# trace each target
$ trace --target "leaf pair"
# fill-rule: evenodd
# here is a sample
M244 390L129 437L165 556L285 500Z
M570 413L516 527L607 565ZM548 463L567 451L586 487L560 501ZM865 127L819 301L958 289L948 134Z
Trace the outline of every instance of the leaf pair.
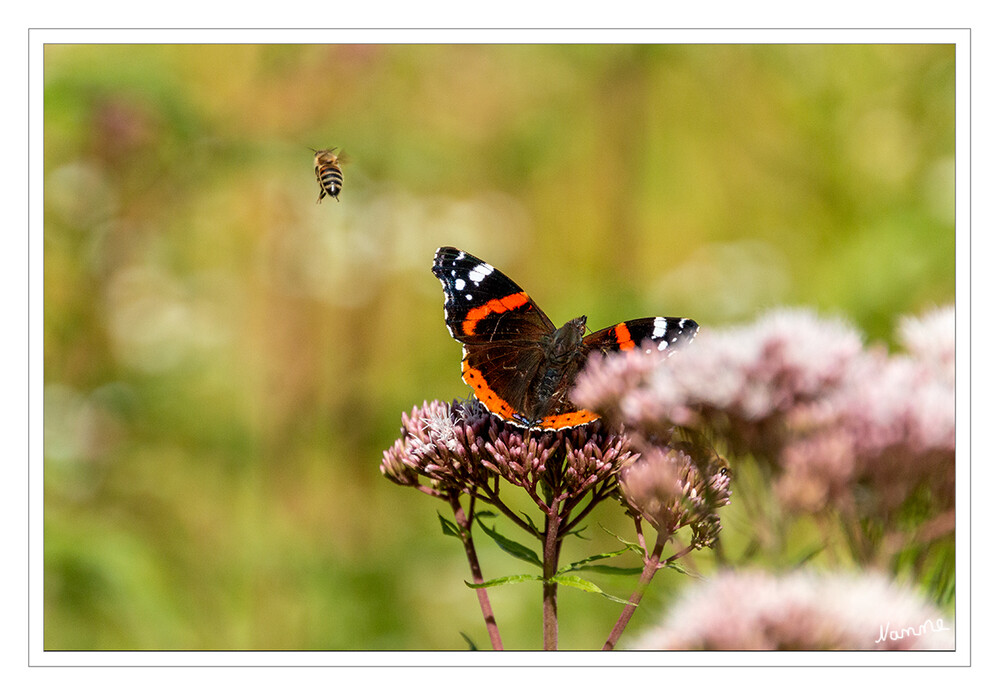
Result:
M617 556L632 548L626 547L619 550L590 556L560 568L550 580L560 585L600 595L616 602L628 604L627 600L608 594L592 582L571 573L586 570L609 574L629 575L639 573L641 568L627 568L598 564L598 561ZM544 564L533 550L503 535L493 527L486 526L482 521L482 516L494 516L490 511L476 515L476 520L484 532L496 543L498 547L511 556L540 568ZM465 582L470 588L489 588L506 584L521 583L531 581L545 581L542 576L531 574L519 574L501 577L476 584ZM461 537L456 526L439 515L444 534Z

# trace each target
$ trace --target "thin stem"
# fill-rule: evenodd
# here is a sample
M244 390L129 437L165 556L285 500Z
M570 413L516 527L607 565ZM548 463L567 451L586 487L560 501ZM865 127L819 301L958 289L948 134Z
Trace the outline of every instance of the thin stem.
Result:
M648 551L645 541L643 527L641 521L641 517L636 514L633 518L635 523L637 539L641 548L647 555Z
M418 484L414 486L418 491L436 498L444 498L447 496L438 490L422 484Z
M659 533L652 553L646 556L643 571L638 581L638 585L629 599L629 603L625 607L603 646L603 650L612 650L632 617L643 597L645 592L656 572L663 566L659 559L669 535L664 533Z
M466 515L459 502L457 494L449 498L455 518L456 523L461 531L461 539L464 546L474 584L481 584L483 579L472 537L471 528L473 514ZM494 650L503 650L503 645L487 593L486 588L476 588L476 592L482 614L485 621L491 644ZM474 497L470 504L470 512L474 503Z
M560 517L558 513L558 504L551 507L546 517L543 556L543 649L548 650L556 650L558 646L557 589L557 583L552 580L557 570L561 543L559 536Z
M478 494L477 496L494 506L502 512L524 530L537 537L537 532L535 529L501 501L497 493L489 489L489 495Z
M606 499L611 493L616 486L616 483L610 485L606 485L599 491L595 490L591 492L591 499L585 508L563 526L562 531L563 536L579 523L596 505ZM567 507L566 512L570 511L572 507Z
M685 556L690 553L694 549L695 545L690 545L682 550L677 552L661 564L661 567L673 562Z

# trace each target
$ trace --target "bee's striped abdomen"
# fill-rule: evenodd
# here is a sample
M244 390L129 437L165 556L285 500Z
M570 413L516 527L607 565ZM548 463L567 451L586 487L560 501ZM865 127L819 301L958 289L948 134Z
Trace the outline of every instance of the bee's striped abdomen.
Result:
M343 174L339 164L339 159L334 149L315 151L315 171L317 180L320 186L320 193L317 203L321 201L327 194L337 200L343 185Z

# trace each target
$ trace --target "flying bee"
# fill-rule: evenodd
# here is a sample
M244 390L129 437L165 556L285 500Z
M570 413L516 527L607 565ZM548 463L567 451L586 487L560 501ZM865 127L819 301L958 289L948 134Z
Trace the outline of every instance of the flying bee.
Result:
M320 193L316 203L320 202L327 194L339 202L338 196L343 186L343 174L340 167L346 160L343 153L336 155L336 148L322 150L312 150L315 155L314 161L316 177L320 187Z

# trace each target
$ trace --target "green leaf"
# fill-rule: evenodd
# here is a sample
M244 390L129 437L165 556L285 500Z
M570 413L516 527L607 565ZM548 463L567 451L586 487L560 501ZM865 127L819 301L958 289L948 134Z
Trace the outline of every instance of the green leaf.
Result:
M463 632L459 632L460 636L465 640L468 645L470 651L478 651L478 647L474 642L467 634Z
M595 593L615 602L624 604L633 605L630 601L605 593L594 583L574 575L555 575L552 580L560 585L581 590L590 593Z
M446 536L452 536L461 539L461 534L456 524L446 519L438 511L438 517L441 525L442 531Z
M529 581L541 581L542 577L535 575L524 574L522 575L513 575L485 581L481 583L477 584L465 581L466 586L473 589L486 588L508 584L517 583L521 583Z
M637 575L642 573L642 567L621 567L615 566L594 564L581 568L583 570L596 572L601 574L620 575Z
M559 569L557 573L560 574L573 571L584 568L589 565L597 561L617 556L627 551L626 547L619 550L594 555L575 562Z
M701 578L702 577L698 574L689 570L680 563L678 562L670 562L665 564L665 568L667 568L675 571L686 576L697 578Z
M601 524L601 528L608 534L613 536L625 546L629 550L644 558L645 556L645 552L639 544L628 541L613 533Z
M534 521L526 512L522 512L521 515L536 535L537 535L540 539L543 535L542 529L538 528Z
M481 521L479 523L485 533L491 537L502 550L515 557L538 567L543 567L542 562L534 551L512 540L505 537L493 528L486 527Z

